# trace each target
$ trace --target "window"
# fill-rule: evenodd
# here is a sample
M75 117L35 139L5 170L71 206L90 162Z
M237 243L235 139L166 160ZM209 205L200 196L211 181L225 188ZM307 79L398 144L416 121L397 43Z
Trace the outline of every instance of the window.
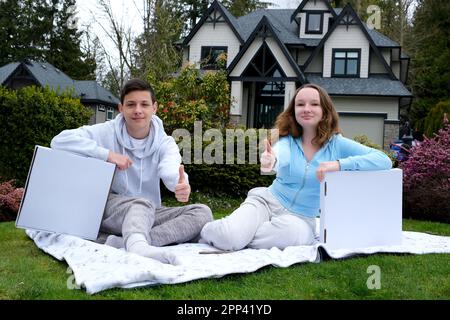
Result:
M361 49L350 50L346 49L347 50L335 49L334 48L333 53L332 76L339 77L359 77L360 69L360 55Z
M113 120L114 118L114 108L110 107L108 107L107 110L106 117L106 121Z
M213 70L221 68L225 68L227 63L226 57L227 51L227 47L201 47L201 68L204 69L213 69Z
M105 112L105 107L100 105L97 107L97 108L99 112Z
M323 13L312 13L308 12L306 15L306 33L309 34L322 34L323 32Z

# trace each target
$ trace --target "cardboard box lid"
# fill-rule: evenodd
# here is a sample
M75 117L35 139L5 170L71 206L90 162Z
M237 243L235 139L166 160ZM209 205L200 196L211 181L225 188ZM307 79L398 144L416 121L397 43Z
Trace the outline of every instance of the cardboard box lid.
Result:
M103 214L114 176L115 165L98 159L90 158L59 150L55 150L40 146L36 146L29 172L22 201L16 221L16 227L20 228L73 235L86 239L93 240L97 238Z
M321 184L320 205L320 239L329 249L351 249L376 246L396 245L401 244L402 230L402 170L398 169L371 171L347 171L326 173L324 180Z

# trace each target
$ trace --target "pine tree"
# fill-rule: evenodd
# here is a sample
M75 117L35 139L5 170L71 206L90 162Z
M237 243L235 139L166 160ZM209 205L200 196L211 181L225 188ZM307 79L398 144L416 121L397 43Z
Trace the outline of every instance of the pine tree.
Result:
M180 0L180 3L183 8L183 14L189 22L187 26L188 30L193 30L192 29L203 15L204 15L210 5L213 1L211 0Z
M0 65L29 58L41 60L45 57L46 43L46 37L49 33L51 29L51 25L48 21L49 13L49 7L45 0L6 0L0 2L0 41L2 48L0 55Z
M137 56L139 69L134 76L147 77L160 81L164 79L180 67L181 55L179 51L175 46L175 42L179 40L183 29L184 22L182 18L182 14L179 10L178 4L174 1L160 0L155 0L149 8L152 11L151 16L153 17L150 21L143 34L138 38L136 42L138 50Z
M96 67L95 60L85 55L80 48L80 40L81 34L70 23L71 14L67 9L75 4L75 0L5 0L0 2L0 43L2 43L2 50L0 50L0 66L13 62L21 61L27 58L40 61L47 61L77 80L90 79L95 79L95 71Z
M227 1L222 1L222 3L235 17L239 17L247 14L258 9L265 9L271 4L270 2L266 2L259 0L225 0Z
M423 120L434 106L440 101L444 101L450 98L450 2L437 0L418 0L418 6L413 17L413 33L414 45L411 52L412 58L412 63L411 70L413 93L415 97L415 101L412 108L412 120L415 125L419 129L423 130Z
M15 48L16 46L15 41L20 37L19 20L19 14L20 10L18 0L8 0L6 1L0 1L0 43L2 43L2 48L0 51L0 67L12 61L15 54Z
M61 70L74 79L79 80L95 80L96 61L90 57L85 56L80 47L82 32L79 32L74 24L73 13L70 9L75 5L76 0L52 0L51 19L53 23L53 27L49 39L49 49L46 55L46 60Z

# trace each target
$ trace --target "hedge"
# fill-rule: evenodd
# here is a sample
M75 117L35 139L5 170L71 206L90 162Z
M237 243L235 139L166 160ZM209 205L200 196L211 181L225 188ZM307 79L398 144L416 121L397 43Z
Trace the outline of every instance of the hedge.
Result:
M35 146L36 145L49 146L52 138L65 129L75 128L88 123L92 112L80 103L79 99L73 98L70 92L60 94L47 88L26 87L17 91L8 89L0 86L0 176L4 180L15 179L18 186L24 186Z

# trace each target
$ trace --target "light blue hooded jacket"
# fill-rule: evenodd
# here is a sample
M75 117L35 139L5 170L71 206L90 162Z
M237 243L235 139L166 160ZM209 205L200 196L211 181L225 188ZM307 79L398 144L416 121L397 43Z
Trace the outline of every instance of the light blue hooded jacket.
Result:
M174 191L175 187L179 180L179 168L181 160L179 149L173 138L165 133L161 119L156 116L152 117L150 134L142 150L135 148L126 128L124 117L120 113L114 120L90 126L85 126L75 129L62 131L59 135L55 136L51 142L51 148L63 150L107 161L109 151L128 156L134 164L126 170L116 170L112 186L112 192L123 195L142 197L148 199L157 207L161 207L160 178L169 190ZM186 182L189 178L185 173Z
M314 217L319 216L320 200L320 183L316 176L316 170L321 162L336 161L340 162L341 171L362 170L386 170L392 168L392 163L388 156L380 151L360 144L339 134L337 134L330 138L314 156L310 162L307 162L303 151L301 138L294 138L290 135L281 138L273 147L277 160L274 170L277 172L276 178L269 189L285 208L294 213L308 217Z

